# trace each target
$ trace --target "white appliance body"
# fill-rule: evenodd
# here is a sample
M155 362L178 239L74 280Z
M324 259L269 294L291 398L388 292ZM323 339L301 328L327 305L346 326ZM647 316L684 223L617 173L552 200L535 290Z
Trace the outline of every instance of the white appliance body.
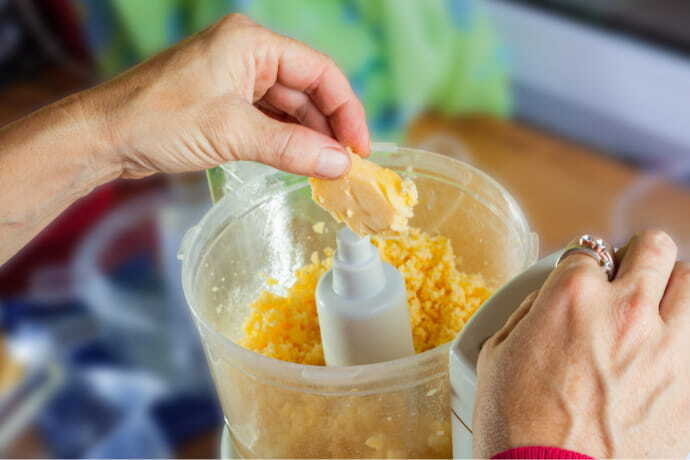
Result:
M505 285L486 301L463 329L451 348L449 369L451 386L452 429L454 458L474 458L472 450L472 421L476 392L476 366L481 344L501 328L512 313L531 292L540 288L553 269L562 251L558 252L540 260L524 272Z

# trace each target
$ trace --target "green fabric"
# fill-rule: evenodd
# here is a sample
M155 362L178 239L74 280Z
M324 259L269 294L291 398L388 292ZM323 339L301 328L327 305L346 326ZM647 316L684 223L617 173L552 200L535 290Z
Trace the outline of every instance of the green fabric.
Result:
M115 23L107 35L98 37L96 49L104 72L112 74L211 24L224 14L234 11L243 12L268 28L300 40L333 57L346 74L364 103L371 129L378 140L397 140L408 121L424 109L436 110L447 114L482 113L504 116L510 113L511 101L504 54L479 0L146 0L109 0ZM102 8L102 2L83 0L87 8Z
M117 0L114 5L119 17L119 21L123 28L123 33L128 36L135 52L142 57L151 55L164 48L169 42L166 25L166 21L174 2L159 0L150 0L146 1L136 0Z

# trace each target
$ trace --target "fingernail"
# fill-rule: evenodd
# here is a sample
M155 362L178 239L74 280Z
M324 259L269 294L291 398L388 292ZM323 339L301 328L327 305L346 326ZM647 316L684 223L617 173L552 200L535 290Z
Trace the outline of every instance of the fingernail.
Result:
M344 174L349 166L349 159L347 153L341 149L330 147L322 149L319 155L315 169L315 174L324 178L337 178Z

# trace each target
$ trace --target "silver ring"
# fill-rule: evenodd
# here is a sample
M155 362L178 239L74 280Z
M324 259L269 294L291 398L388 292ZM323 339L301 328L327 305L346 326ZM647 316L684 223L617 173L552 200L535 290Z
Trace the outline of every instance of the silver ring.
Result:
M584 254L589 256L596 260L600 267L604 269L609 281L613 280L615 276L616 268L614 253L611 245L602 239L594 237L586 233L580 237L573 243L568 246L560 256L556 262L555 266L557 266L568 256L574 254Z

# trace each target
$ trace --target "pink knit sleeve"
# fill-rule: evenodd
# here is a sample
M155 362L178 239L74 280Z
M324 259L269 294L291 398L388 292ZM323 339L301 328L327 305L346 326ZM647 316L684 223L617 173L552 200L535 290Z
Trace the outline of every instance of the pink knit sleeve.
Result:
M492 459L569 459L594 459L592 457L572 451L554 447L536 446L528 446L526 447L520 447L507 450L493 456Z

